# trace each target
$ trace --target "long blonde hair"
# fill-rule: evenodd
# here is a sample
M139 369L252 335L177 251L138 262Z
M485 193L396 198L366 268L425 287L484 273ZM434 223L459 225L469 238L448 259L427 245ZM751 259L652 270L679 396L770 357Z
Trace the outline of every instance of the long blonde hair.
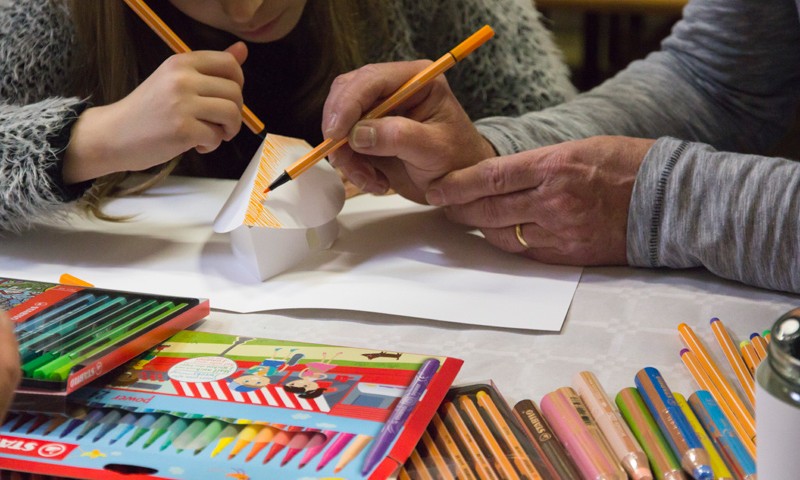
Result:
M77 42L81 50L80 54L82 75L76 76L75 94L90 98L94 105L106 105L122 99L135 89L144 79L147 52L163 51L164 45L149 45L135 35L144 28L139 20L121 0L67 0L76 31ZM370 49L388 38L388 26L382 0L309 0L303 18L311 27L308 31L317 38L312 39L321 49L320 64L314 75L305 78L300 90L302 102L299 106L298 111L311 111L324 102L330 84L336 76L364 64ZM99 218L118 220L103 213L101 207L104 199L137 193L146 190L167 176L180 161L178 157L155 169L153 175L144 181L130 186L122 186L130 172L119 172L96 179L93 185L81 200L82 207Z

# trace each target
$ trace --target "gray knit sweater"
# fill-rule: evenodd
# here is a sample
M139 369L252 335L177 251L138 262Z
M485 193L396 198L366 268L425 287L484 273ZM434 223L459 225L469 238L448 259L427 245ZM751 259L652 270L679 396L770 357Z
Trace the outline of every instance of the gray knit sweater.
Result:
M543 145L601 134L614 134L659 139L646 157L636 179L628 217L627 244L628 263L636 266L684 268L702 266L723 277L771 289L800 292L800 162L762 156L785 134L794 117L800 94L800 0L692 0L684 10L684 18L662 44L662 50L634 63L607 83L565 104L518 118L491 118L478 122L480 130L503 155Z
M73 28L66 8L51 0L14 0L0 5L0 231L23 231L38 221L62 218L66 207L84 190L64 185L61 178L61 155L68 142L70 127L88 102L65 96L64 87L70 77L75 49ZM544 28L536 11L528 0L442 0L433 3L414 0L385 0L392 13L389 17L395 37L371 62L437 57L484 24L489 24L496 30L496 37L447 74L454 90L473 119L493 115L516 115L560 103L575 93L549 31Z

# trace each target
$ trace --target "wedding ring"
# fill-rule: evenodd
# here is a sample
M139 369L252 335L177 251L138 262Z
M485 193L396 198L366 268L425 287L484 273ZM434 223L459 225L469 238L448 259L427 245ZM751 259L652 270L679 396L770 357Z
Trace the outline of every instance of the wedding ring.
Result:
M530 247L524 238L522 233L522 229L521 224L516 224L515 229L516 237L518 241L524 248L529 249Z

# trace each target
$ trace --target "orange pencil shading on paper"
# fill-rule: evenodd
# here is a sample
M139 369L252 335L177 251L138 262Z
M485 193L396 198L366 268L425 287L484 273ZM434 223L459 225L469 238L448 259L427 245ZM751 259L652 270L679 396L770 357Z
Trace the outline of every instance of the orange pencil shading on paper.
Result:
M270 134L260 147L215 220L214 230L219 233L229 233L234 254L263 280L288 270L315 252L329 248L338 236L338 222L336 217L343 207L345 197L343 184L335 170L326 162L319 162L300 179L277 192L263 193L269 182L287 166L305 154L312 148L304 140Z

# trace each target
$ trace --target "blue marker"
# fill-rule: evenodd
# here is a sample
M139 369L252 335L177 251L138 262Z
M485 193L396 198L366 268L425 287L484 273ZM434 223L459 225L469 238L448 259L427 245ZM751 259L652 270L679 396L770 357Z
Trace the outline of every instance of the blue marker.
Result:
M737 472L739 477L748 480L756 479L756 464L752 457L715 400L708 391L700 390L692 394L688 400L692 409L730 467Z
M709 456L688 420L681 410L671 391L658 370L652 367L646 367L637 372L635 379L635 384L646 404L676 455L680 460L681 466L697 480L714 480Z
M124 426L118 434L108 442L111 444L114 444L135 428L135 424L138 418L135 413L129 412L119 420L118 425Z

